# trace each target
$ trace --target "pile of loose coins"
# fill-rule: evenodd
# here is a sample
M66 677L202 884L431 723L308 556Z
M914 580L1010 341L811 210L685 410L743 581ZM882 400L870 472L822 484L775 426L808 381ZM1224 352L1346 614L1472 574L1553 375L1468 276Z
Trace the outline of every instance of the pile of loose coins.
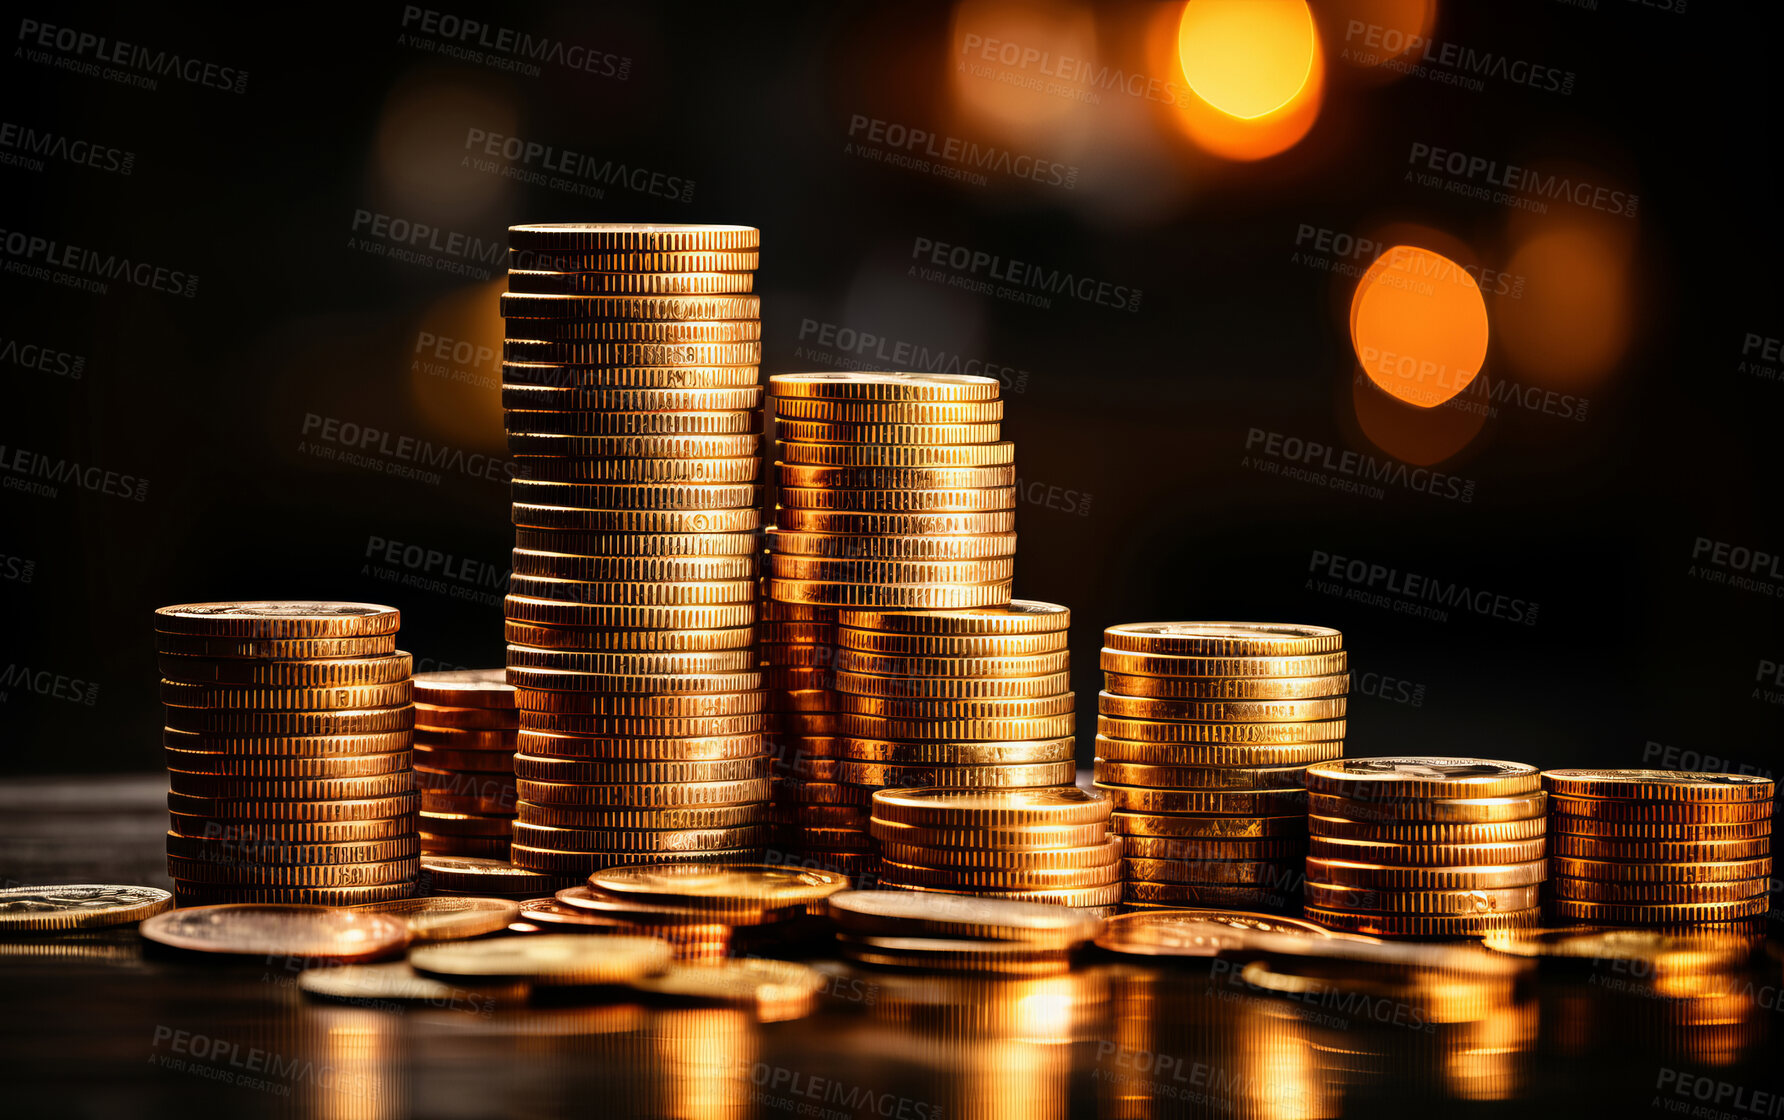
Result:
M1541 885L1545 878L1546 798L1538 770L1527 764L1494 760L1438 757L1372 757L1316 763L1306 769L1310 837L1306 871L1306 917L1338 931L1386 937L1477 937L1491 931L1539 925Z
M1241 622L1130 623L1107 628L1101 658L1107 689L1100 695L1095 780L1114 802L1113 828L1124 837L1125 902L1137 906L1229 906L1267 910L1298 910L1308 831L1302 773L1307 764L1342 757L1348 667L1340 631L1320 626Z
M164 749L169 775L168 867L181 905L232 902L348 904L408 897L416 891L420 847L411 745L413 716L410 654L395 650L399 611L375 604L310 601L193 603L161 608L155 614L161 698L165 706Z
M880 882L886 887L1103 910L1119 903L1121 839L1109 833L1110 801L1102 792L1064 786L1038 789L882 789L873 794L870 827L880 854Z
M568 223L512 226L510 291L500 299L506 325L503 401L513 463L514 568L505 602L508 680L515 686L520 729L514 771L519 799L510 858L524 868L578 879L595 870L634 862L755 857L766 843L770 761L762 741L764 695L753 642L760 542L760 299L750 293L758 260L759 231L741 226Z
M867 966L945 973L961 972L1013 976L1046 976L1069 971L1071 952L1095 938L1103 924L1098 916L1062 906L965 896L925 894L893 890L855 890L830 895L827 912L838 928L837 946L843 958Z
M1542 782L1549 795L1551 904L1554 920L1609 925L1674 925L1749 920L1766 914L1769 902L1775 782L1763 776L1635 769L1617 770L1562 769L1543 771Z
M513 687L507 683L505 669L427 672L414 676L416 725L414 731L415 767L421 791L421 850L425 853L507 859L515 812L514 759L518 730Z

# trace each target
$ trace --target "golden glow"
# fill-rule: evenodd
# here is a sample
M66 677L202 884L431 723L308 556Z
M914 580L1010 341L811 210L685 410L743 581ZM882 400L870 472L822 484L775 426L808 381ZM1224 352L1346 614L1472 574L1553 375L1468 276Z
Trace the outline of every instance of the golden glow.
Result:
M1404 244L1390 247L1377 258L1358 283L1351 305L1350 326L1353 348L1364 371L1376 385L1399 400L1423 408L1433 408L1449 400L1476 378L1486 355L1488 324L1484 300L1475 279L1455 261L1435 251Z
M1177 44L1181 70L1195 94L1223 113L1246 121L1284 109L1306 89L1319 48L1312 15L1304 0L1188 0L1179 19Z
M1323 99L1326 65L1316 36L1303 68L1291 62L1286 67L1294 76L1281 78L1274 96L1254 96L1250 101L1230 100L1222 107L1206 98L1223 96L1209 82L1206 94L1186 86L1177 90L1169 114L1182 132L1198 147L1219 158L1236 161L1253 161L1272 157L1291 148L1306 136L1319 116ZM1153 73L1164 74L1174 71L1187 77L1187 62L1181 47L1184 24L1206 0L1192 0L1180 13L1172 6L1161 6L1147 32L1148 64ZM1276 107L1257 116L1239 116L1232 109L1248 110L1275 99Z
M1430 45L1436 22L1437 0L1330 0L1322 8L1327 27L1343 37L1333 45L1334 58L1355 69L1358 78L1368 74L1373 85L1405 77L1406 67L1388 64L1404 61L1415 64Z
M948 66L954 105L967 125L983 129L1004 143L1045 144L1053 159L1073 151L1086 137L1090 124L1071 92L1084 90L1083 75L1100 71L1096 18L1089 9L1068 3L1013 3L1008 0L959 0L952 13Z
M1582 224L1539 232L1516 249L1505 270L1523 283L1517 298L1501 297L1495 303L1495 325L1505 354L1521 374L1537 383L1556 388L1585 388L1611 373L1626 351L1633 319L1627 284L1630 248L1620 231Z
M496 452L506 447L501 396L501 361L504 324L499 312L499 294L507 287L504 277L455 289L428 308L403 338L407 348L401 357L407 368L411 401L432 435L462 447Z

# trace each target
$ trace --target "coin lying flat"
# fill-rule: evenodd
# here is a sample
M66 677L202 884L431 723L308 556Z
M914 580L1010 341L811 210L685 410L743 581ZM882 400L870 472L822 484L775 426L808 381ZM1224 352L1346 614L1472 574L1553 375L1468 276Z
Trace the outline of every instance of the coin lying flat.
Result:
M344 961L371 960L400 951L410 941L406 922L394 916L319 906L278 904L224 904L167 911L145 920L140 930L144 938L174 948L199 952L239 955L278 955Z
M804 912L803 904L774 905L752 910L733 909L717 912L710 908L699 908L605 894L586 885L558 890L555 897L557 901L597 916L652 926L696 926L704 929L709 927L765 925L788 920Z
M1714 802L1764 800L1771 798L1776 788L1774 780L1763 776L1682 771L1638 769L1560 769L1542 771L1543 784L1552 793L1563 796L1655 800L1710 801Z
M838 947L844 957L859 963L888 968L946 972L981 972L1002 975L1050 975L1070 970L1068 950L1013 941L997 941L916 937L886 937L846 934L838 937Z
M519 916L520 905L512 901L493 898L463 897L424 897L358 905L352 909L391 915L407 923L412 942L418 943L474 937L504 929Z
M285 600L192 603L160 608L155 611L155 628L163 633L220 638L277 639L309 639L363 637L394 633L399 629L400 615L396 608L375 604L328 601Z
M1483 759L1417 756L1388 756L1336 760L1314 764L1306 769L1307 790L1354 797L1441 798L1501 797L1534 792L1541 788L1541 772L1529 764Z
M525 1002L528 988L524 983L515 983L469 987L461 983L448 983L417 973L406 960L382 963L307 969L298 976L298 986L305 993L315 997L353 1003L405 1002L426 1004L436 1008L481 1013L496 1006Z
M863 934L887 936L920 936L993 941L1015 941L1052 946L1076 945L1095 937L1101 921L1069 908L1042 903L1019 902L959 895L891 890L855 890L836 893L828 899L830 917L844 929Z
M1105 629L1104 645L1114 650L1174 656L1218 657L1308 656L1338 650L1342 644L1342 632L1328 627L1300 624L1214 621L1210 622L1166 622L1123 624Z
M141 921L171 909L174 900L170 892L158 888L122 885L64 884L60 885L0 888L0 932L47 931L106 927Z
M419 946L410 955L411 966L424 975L451 979L470 978L500 978L522 980L546 986L622 983L663 972L674 959L670 945L659 938L618 935L591 938L572 934L547 934L532 936L449 942Z
M874 815L882 820L925 827L958 828L998 828L1035 825L1075 825L1107 820L1114 806L1102 791L1069 787L981 791L929 788L878 791L873 794Z
M814 904L849 886L846 876L821 870L764 864L730 863L695 863L659 866L637 865L598 871L589 877L589 885L598 891L628 899L722 912Z
M1095 940L1098 947L1125 955L1207 957L1244 952L1254 946L1253 933L1278 933L1325 939L1335 935L1313 922L1273 915L1234 910L1186 908L1144 911L1118 916L1107 921Z
M1752 939L1720 930L1665 931L1642 929L1608 929L1590 926L1578 926L1556 929L1539 928L1493 931L1482 940L1487 948L1510 955L1597 961L1614 960L1642 961L1655 975L1737 968L1753 955Z
M783 1021L809 1014L827 980L823 974L807 966L793 962L759 958L749 958L697 963L678 963L659 974L631 981L630 988L661 997L752 1006L763 1021Z

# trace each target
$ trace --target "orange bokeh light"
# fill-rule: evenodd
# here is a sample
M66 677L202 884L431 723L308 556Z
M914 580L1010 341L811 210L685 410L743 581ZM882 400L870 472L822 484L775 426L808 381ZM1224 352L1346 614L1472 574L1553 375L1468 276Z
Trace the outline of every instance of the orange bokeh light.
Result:
M408 364L410 397L416 410L431 435L461 446L495 451L505 447L501 386L501 362L504 322L499 313L499 294L506 289L506 276L453 290L426 309L416 324L414 347L402 359Z
M1178 52L1181 69L1192 90L1215 109L1239 119L1250 120L1281 110L1301 94L1308 82L1319 49L1312 15L1303 0L1187 0L1178 23Z
M1494 304L1499 340L1508 361L1529 380L1552 387L1584 388L1600 380L1612 371L1627 349L1633 320L1627 281L1631 248L1628 237L1584 223L1538 232L1516 249L1505 270L1524 281L1518 298L1501 298Z
M1436 408L1463 390L1477 376L1485 357L1489 333L1485 304L1477 282L1460 264L1430 249L1400 243L1381 253L1359 281L1350 308L1350 333L1360 366L1377 386L1399 400L1423 408Z

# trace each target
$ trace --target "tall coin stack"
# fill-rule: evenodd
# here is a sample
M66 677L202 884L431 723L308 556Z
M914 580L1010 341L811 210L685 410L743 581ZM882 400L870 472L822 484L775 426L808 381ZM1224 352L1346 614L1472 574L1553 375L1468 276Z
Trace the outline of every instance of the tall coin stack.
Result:
M1121 900L1120 838L1109 833L1111 802L1102 792L1067 786L1035 789L882 789L873 793L871 828L881 856L880 882L885 887L1099 909L1113 906Z
M1306 917L1335 930L1384 937L1478 937L1491 932L1539 925L1541 884L1545 877L1545 798L1538 770L1527 764L1494 760L1436 757L1372 757L1318 763L1307 768L1310 839L1306 888Z
M158 609L155 622L165 724L163 738L171 791L167 865L181 906L243 901L343 905L406 898L414 894L418 872L417 796L411 761L412 695L410 654L395 650L399 611L375 604L304 601L191 603Z
M643 862L755 858L765 843L770 761L763 749L763 683L753 645L757 570L761 408L759 298L751 295L759 232L743 226L557 224L511 226L510 292L500 301L507 324L503 389L510 449L515 458L513 521L518 526L507 613L508 669L519 713L515 775L519 797L511 856L516 866L556 875L585 875L605 867Z
M833 624L839 608L877 608L922 611L1008 604L1015 552L1013 445L1001 440L1000 384L993 378L907 373L787 373L769 379L776 399L778 510L770 536L768 596L797 620ZM829 667L809 663L825 655L821 645L798 647L776 642L764 645L771 678L787 688L778 722L800 728L801 771L776 787L786 846L853 875L873 868L866 814L868 789L839 782L841 700L830 687Z
M1100 694L1095 779L1116 804L1112 827L1124 837L1125 902L1135 906L1232 906L1268 910L1297 910L1308 840L1303 771L1308 764L1343 756L1348 675L1340 631L1321 626L1242 622L1172 622L1117 625L1107 629L1101 659L1107 689Z
M767 735L776 761L773 820L777 830L771 846L778 852L802 852L829 869L859 875L867 858L866 813L860 806L805 798L822 798L838 784L837 700L834 685L836 642L836 609L772 601L765 587L759 604L758 647L767 687Z
M514 758L518 729L514 687L508 684L504 668L423 673L415 676L415 765L422 789L421 844L424 853L507 859L515 814Z
M1753 919L1768 912L1775 783L1769 777L1683 771L1562 769L1543 771L1542 782L1549 795L1551 908L1557 921L1613 925L1678 925Z

